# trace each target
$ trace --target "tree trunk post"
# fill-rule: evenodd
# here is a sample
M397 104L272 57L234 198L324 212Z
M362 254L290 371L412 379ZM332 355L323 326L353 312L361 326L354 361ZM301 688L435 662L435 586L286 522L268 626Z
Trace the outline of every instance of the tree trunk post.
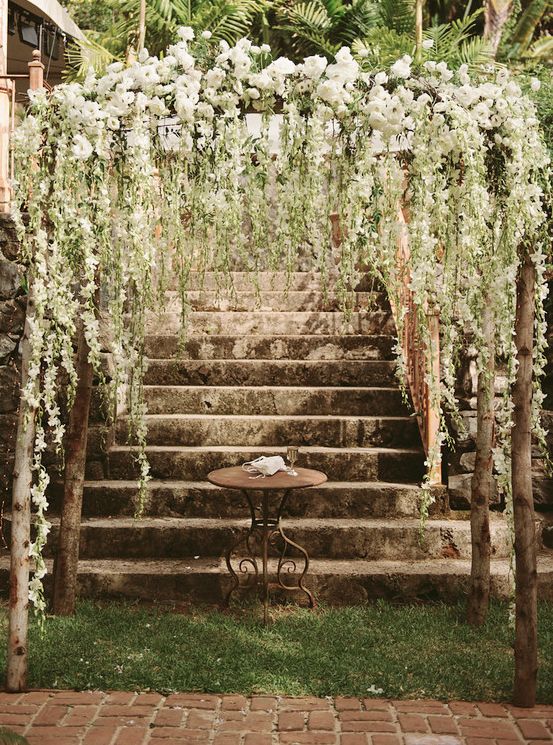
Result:
M424 0L416 0L415 9L415 29L416 51L416 57L419 62L422 55L423 27L423 10Z
M537 678L537 573L534 510L531 471L531 416L532 396L535 269L530 256L526 254L520 267L517 282L517 299L515 332L518 366L513 392L512 469L512 480L516 568L515 572L516 586L516 611L514 652L515 660L514 691L513 700L516 706L529 707L535 706Z
M12 497L11 547L10 560L9 607L9 623L7 661L6 688L8 692L18 692L27 688L28 658L28 616L30 559L29 554L31 519L31 491L33 457L36 427L37 406L21 397L19 408ZM32 351L30 341L31 329L34 313L33 279L30 275L24 333L21 342L22 366L22 392L28 382L28 370ZM30 88L36 90L43 86L43 66L39 50L34 50L29 67Z
M81 325L78 332L77 363L78 380L74 404L71 410L65 441L65 472L63 502L61 516L58 548L54 566L53 612L57 615L74 615L76 602L80 531L88 433L88 425L93 377L93 368L88 360L89 348Z
M489 517L489 503L493 485L494 405L494 390L495 368L494 322L491 298L488 297L483 309L482 324L483 341L487 352L487 369L482 369L478 375L476 453L475 468L471 486L471 539L472 543L471 566L471 583L467 611L467 620L470 625L479 626L485 622L489 606L491 545Z
M139 54L143 50L145 45L146 23L146 0L140 0L139 17L138 41L137 45Z
M13 485L12 508L9 598L9 622L6 689L10 692L20 692L27 688L28 657L28 619L30 558L29 554L31 519L31 496L32 468L37 408L21 397L19 409ZM34 303L31 289L28 297L26 318L24 332L21 343L22 355L22 391L27 383L29 363L31 353L30 342L31 325L34 312Z

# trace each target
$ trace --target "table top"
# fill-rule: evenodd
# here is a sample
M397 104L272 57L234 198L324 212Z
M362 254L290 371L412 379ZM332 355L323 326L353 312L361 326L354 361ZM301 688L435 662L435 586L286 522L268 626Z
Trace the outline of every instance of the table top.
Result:
M327 476L322 472L311 469L296 467L297 476L293 476L283 471L279 471L273 475L262 478L254 478L240 466L236 466L215 470L209 473L207 477L208 481L218 486L234 489L277 490L285 490L317 486L327 481Z

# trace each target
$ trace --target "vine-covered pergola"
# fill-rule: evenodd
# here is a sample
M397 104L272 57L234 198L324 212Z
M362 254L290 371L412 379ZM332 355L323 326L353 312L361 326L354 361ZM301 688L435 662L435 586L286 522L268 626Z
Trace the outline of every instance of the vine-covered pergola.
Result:
M101 77L91 72L84 82L32 91L29 111L14 135L16 169L14 207L23 257L29 266L28 357L25 366L20 441L28 434L27 470L18 472L14 502L14 536L18 501L32 495L37 531L22 575L33 565L34 579L11 590L23 614L28 594L40 611L44 610L42 549L48 532L44 451L50 444L61 449L66 429L59 403L61 385L71 407L85 368L103 376L98 301L100 286L109 314L115 371L112 392L126 385L131 430L144 485L148 477L142 384L145 367L143 344L146 313L161 305L168 276L178 274L183 335L187 330L186 297L190 269L215 271L228 290L232 259L238 254L253 273L268 268L295 270L299 255L311 257L325 284L332 283L346 312L360 275L368 275L387 290L397 321L399 376L410 383L427 451L428 479L421 514L426 516L450 419L460 422L454 393L458 361L467 337L476 349L479 374L479 494L473 516L475 533L484 529L493 461L515 538L524 533L518 545L533 543L532 487L517 458L530 456L530 428L542 442L540 380L544 366L545 225L544 188L548 164L534 107L507 70L492 68L473 77L465 65L456 71L432 60L432 49L422 49L416 61L406 55L385 71L366 70L362 49L355 58L349 48L340 49L333 63L314 55L297 64L243 38L233 47L212 44L208 31L197 38L185 27L160 60L144 50L133 64L113 63ZM527 703L536 661L528 658L528 628L517 626L517 645L521 660L515 692L518 703ZM494 359L505 361L508 379L492 443ZM486 601L485 540L473 572L474 622ZM532 555L517 550L517 572L531 572ZM137 499L137 515L144 508L144 488ZM21 556L22 546L13 543L12 561ZM12 689L25 684L20 673L12 679ZM531 597L521 601L535 608L535 581ZM80 355L74 356L75 338L80 338Z

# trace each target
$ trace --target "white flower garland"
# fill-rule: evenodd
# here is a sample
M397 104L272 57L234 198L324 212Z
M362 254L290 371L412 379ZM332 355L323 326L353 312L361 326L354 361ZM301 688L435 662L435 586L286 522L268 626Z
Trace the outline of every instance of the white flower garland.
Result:
M516 370L513 342L515 283L522 248L530 245L537 274L534 420L539 439L540 377L544 368L545 325L542 304L546 293L543 195L541 186L548 163L533 105L506 71L484 71L479 80L470 80L465 65L456 72L430 60L417 68L407 55L386 71L368 72L346 47L337 52L335 63L314 55L298 65L242 38L234 47L212 44L205 33L197 42L187 27L161 60L144 52L129 68L115 62L100 78L91 72L83 84L59 85L51 95L34 92L29 112L16 133L16 201L23 256L28 260L37 309L32 331L32 358L24 398L39 407L35 448L33 499L37 513L37 536L31 550L37 569L31 585L31 600L43 609L41 549L48 533L46 491L49 478L41 462L48 438L61 448L64 431L58 405L62 371L70 405L76 382L72 345L77 322L82 320L93 366L101 374L101 349L97 302L100 282L111 324L115 388L126 385L131 441L135 442L141 486L136 513L144 511L144 486L148 477L143 393L145 313L160 307L171 275L177 275L183 331L186 327L188 277L191 269L217 271L223 287L231 291L230 272L238 256L247 269L318 267L327 285L331 273L344 310L350 309L352 291L362 273L382 284L397 308L403 281L397 260L398 210L401 202L408 208L411 286L423 342L429 344L428 315L433 308L440 314L442 341L442 381L427 377L435 400L456 418L455 380L460 349L468 335L477 349L480 369L487 362L482 342L481 313L486 291L493 294L498 354L506 358L511 384ZM509 442L512 408L508 390L498 415L499 433L496 461L501 489L510 497ZM340 219L341 246L334 244L330 217ZM261 114L261 125L253 132L247 118L252 111ZM449 435L443 418L440 439Z

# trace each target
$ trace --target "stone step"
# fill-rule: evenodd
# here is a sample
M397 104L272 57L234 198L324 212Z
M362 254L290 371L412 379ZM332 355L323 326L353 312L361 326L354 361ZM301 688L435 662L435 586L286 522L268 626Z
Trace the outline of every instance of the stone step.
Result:
M247 312L219 311L191 311L188 315L187 331L191 334L230 334L293 335L316 334L332 335L349 334L394 334L395 326L390 310L377 310L369 312L354 312L347 316L339 311L321 312L271 312L251 310ZM182 321L179 314L161 312L150 316L146 322L146 333L157 333L161 327L167 334L178 333L182 328Z
M376 417L316 416L248 415L155 414L144 417L148 430L148 442L152 445L238 445L247 443L251 446L268 444L308 446L313 445L332 447L416 447L419 443L419 432L416 417ZM128 423L126 417L120 417L117 422L117 441L123 444L127 441Z
M296 517L342 518L351 517L376 518L381 517L418 517L421 488L415 484L398 484L382 482L327 482L319 487L291 492L286 508L286 515ZM190 482L184 481L150 481L147 486L148 498L146 514L153 517L194 517L215 518L248 517L249 511L246 500L240 491L220 488L205 481ZM109 516L133 516L135 511L135 499L138 490L136 481L85 481L83 508L83 515L92 517ZM55 513L60 511L62 487L60 483L51 485L49 495L50 509Z
M312 312L341 310L345 307L351 310L371 310L388 308L387 296L380 292L362 292L350 293L342 299L331 291L326 295L319 290L288 291L290 292L261 290L260 292L239 290L233 293L226 290L207 290L203 291L191 290L186 293L186 306L193 310L204 311L273 311ZM170 313L181 313L181 301L179 293L167 291L163 307L164 311Z
M401 391L395 388L359 388L355 387L339 388L333 387L273 386L144 386L144 397L150 414L204 414L221 415L239 412L245 415L263 414L268 415L291 415L324 414L346 415L353 412L361 416L410 416L410 409L403 401Z
M446 558L470 559L471 553L470 521L466 520L427 520L422 537L420 520L408 518L394 519L353 519L285 518L282 522L283 529L290 539L306 549L313 558L335 559L396 560L416 560ZM241 519L177 518L146 518L138 519L119 517L115 518L84 518L81 524L80 539L80 556L84 559L91 559L115 557L119 559L146 558L179 558L199 556L223 556L236 541L248 533L249 521ZM506 558L509 554L509 529L505 521L498 517L490 521L492 553L495 558ZM52 518L52 527L44 555L54 556L60 524L58 518ZM259 550L257 536L250 538L252 546ZM244 547L239 547L236 553L238 557L244 556ZM280 543L277 538L275 551L280 551ZM289 556L297 555L293 549L289 549Z
M321 292L323 288L323 279L320 273L309 271L296 272L270 271L251 272L245 271L235 271L225 274L214 272L205 272L191 271L188 278L187 287L190 290L216 291L233 287L236 292L254 292L258 289L263 291L284 293L287 288L289 292L314 291ZM361 279L355 289L359 291L370 291L375 283L368 276ZM178 276L174 273L169 280L168 287L176 291L178 284ZM328 277L324 283L330 292L336 284L336 278Z
M314 361L292 360L215 360L203 361L195 360L149 359L144 381L146 385L261 386L376 386L381 387L398 385L395 362L383 360L330 360Z
M461 559L441 559L417 561L403 560L349 561L313 559L304 582L314 593L318 600L332 606L361 604L380 598L402 602L437 601L455 603L467 595L470 585L470 561ZM232 583L223 559L217 558L192 559L80 560L78 571L79 596L83 598L143 600L150 602L185 604L201 604L222 603ZM494 598L505 599L510 598L509 563L508 559L491 559L491 593ZM541 600L553 602L553 551L538 554L538 593ZM9 557L3 555L0 559L0 580L2 588L8 587ZM47 591L51 589L52 573L52 560L47 560L48 573L45 578ZM304 598L299 593L283 596L303 604ZM254 597L237 591L235 597ZM270 567L272 579L276 570L272 561Z
M347 448L303 447L300 452L298 466L323 470L331 481L384 481L396 483L416 483L422 480L424 473L424 457L421 450L402 448ZM204 480L210 471L219 468L241 464L262 455L280 454L285 457L287 448L273 445L252 447L226 446L188 447L178 446L146 446L146 453L150 464L152 479L189 480ZM129 480L137 477L136 449L131 446L116 445L110 448L105 461L87 461L87 478L96 480L105 478Z
M152 358L166 358L177 357L183 359L210 360L215 359L298 359L302 360L379 359L389 360L394 359L394 337L390 335L336 335L310 334L298 336L256 335L249 336L237 335L217 335L189 336L182 345L177 334L149 334L145 339L145 354ZM192 335L196 329L190 328Z

